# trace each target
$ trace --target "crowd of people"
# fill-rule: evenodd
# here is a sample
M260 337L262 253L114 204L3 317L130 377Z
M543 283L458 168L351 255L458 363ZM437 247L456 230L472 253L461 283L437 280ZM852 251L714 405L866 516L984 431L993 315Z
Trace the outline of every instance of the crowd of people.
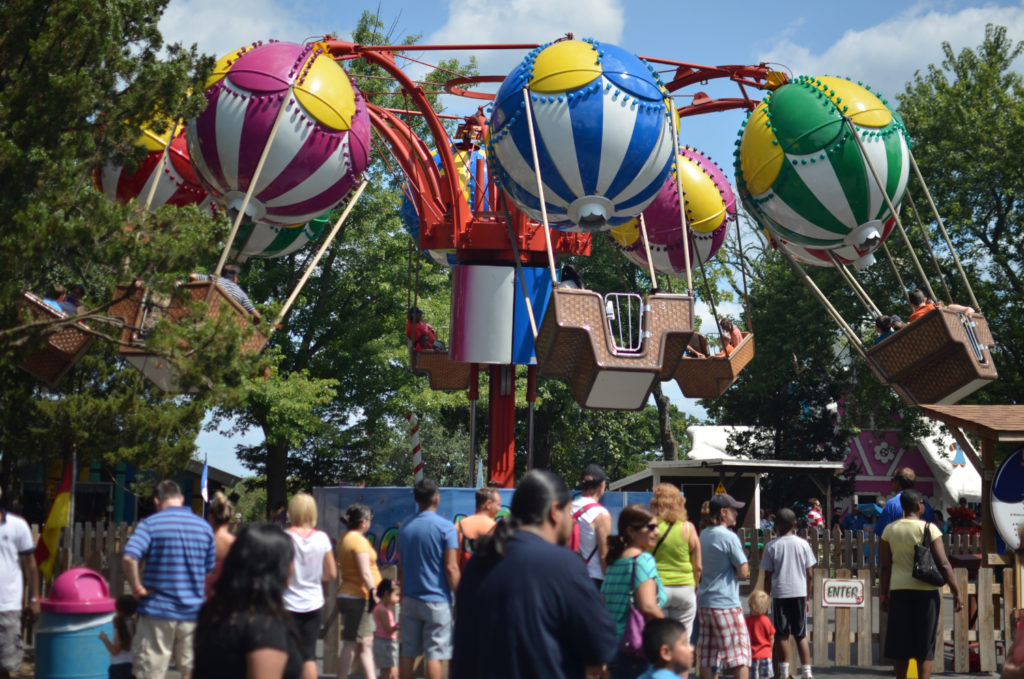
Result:
M600 504L609 482L604 470L593 464L584 469L576 498L559 476L535 469L524 476L513 495L507 516L495 522L502 500L493 487L476 492L476 512L455 524L437 513L442 491L429 478L416 482L411 495L419 510L398 529L398 579L383 578L367 534L374 516L369 506L354 502L341 515L344 532L335 540L317 528L317 506L310 494L297 493L286 506L285 523L254 523L229 531L233 508L221 492L214 495L206 521L187 508L177 483L165 479L155 487L155 513L141 521L125 545L122 564L131 594L117 598L112 635L98 635L109 653L111 679L163 677L172 664L183 677L314 679L318 675L316 646L334 610L338 615L341 641L336 676L347 677L357 658L365 678L411 679L417 657L426 679L440 679L448 660L452 679L487 677L591 677L659 679L688 676L695 665L702 679L714 679L724 671L737 678L812 677L808 614L816 556L807 540L797 534L798 516L786 507L773 514L774 538L766 543L759 563L762 573L743 605L739 583L749 578L751 568L735 528L745 504L722 492L703 505L698 527L689 520L681 488L665 482L655 486L649 505L631 504L621 510L613 533L609 511ZM900 469L893 477L894 496L881 513L879 578L881 611L889 617L881 653L894 661L896 678L906 679L912 658L922 679L932 674L941 586L949 585L956 611L964 601L944 551L940 529L926 518L928 508L911 475ZM1 557L29 578L30 604L38 615L38 581L27 524L6 512L0 517ZM0 612L3 634L0 679L21 663L20 635L9 634L22 609L10 607L4 582ZM941 580L925 581L915 574L915 547L926 546ZM340 578L335 601L326 602L323 584ZM1020 677L1021 668L1010 659L1003 676ZM796 657L790 657L790 637L796 642ZM17 579L19 605L24 581Z

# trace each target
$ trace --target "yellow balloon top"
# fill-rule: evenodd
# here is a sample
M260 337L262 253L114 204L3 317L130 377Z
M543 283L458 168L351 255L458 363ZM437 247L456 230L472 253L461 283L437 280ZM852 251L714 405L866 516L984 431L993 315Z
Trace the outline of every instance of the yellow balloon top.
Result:
M323 50L315 54L303 70L295 87L295 96L308 113L325 126L335 130L348 130L356 109L354 90L347 74L341 66Z
M591 82L601 75L602 71L597 51L590 43L574 40L567 40L550 45L538 54L533 65L533 76L529 83L531 90L540 93L557 93L575 90Z
M726 211L726 207L718 187L710 176L694 162L680 153L675 160L681 174L687 217L690 229L698 233L709 233L721 226Z
M890 124L893 119L892 114L878 96L857 83L841 78L829 76L815 78L816 85L823 93L827 95L836 107L850 117L855 124L862 127L881 128Z

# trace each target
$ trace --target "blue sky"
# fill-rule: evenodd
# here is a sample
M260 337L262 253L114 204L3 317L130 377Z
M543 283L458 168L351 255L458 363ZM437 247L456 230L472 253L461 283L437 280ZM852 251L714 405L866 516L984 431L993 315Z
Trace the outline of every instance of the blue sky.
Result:
M862 81L893 101L916 72L942 61L941 43L949 42L955 51L980 44L987 22L1007 26L1011 39L1024 40L1024 2L864 0L853 3L830 3L784 0L761 4L745 0L718 0L714 2L622 0L447 0L378 0L376 4L325 0L249 0L241 11L238 3L221 0L171 0L160 26L167 42L196 43L201 51L219 56L241 45L269 38L299 42L332 34L346 40L364 9L376 10L386 25L393 25L396 41L409 34L420 34L422 44L544 43L573 32L576 37L590 37L619 45L638 54L707 65L773 63L794 74L839 75ZM733 144L745 114L735 111L685 119L680 139L709 155L731 176ZM234 441L206 433L199 439L200 455L209 451L211 463L234 473L245 472L233 457ZM514 51L486 51L475 54L483 74L506 75L525 55ZM689 94L703 89L712 96L737 96L736 86L713 83L688 89ZM666 391L681 408L693 412L695 405L683 399L674 383L665 383ZM450 103L452 112L470 113L478 104ZM437 53L411 51L410 55L430 61L440 58Z

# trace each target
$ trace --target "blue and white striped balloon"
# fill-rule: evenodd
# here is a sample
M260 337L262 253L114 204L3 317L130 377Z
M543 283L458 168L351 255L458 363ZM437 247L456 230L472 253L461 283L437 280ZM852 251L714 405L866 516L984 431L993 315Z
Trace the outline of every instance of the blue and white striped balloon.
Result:
M667 94L653 69L634 55L618 47L591 40L565 40L536 49L505 79L496 97L491 119L491 135L488 146L490 168L510 200L533 220L542 220L523 92L525 87L529 93L545 200L550 226L569 231L600 232L628 222L652 202L664 183L673 159L672 128L665 102Z

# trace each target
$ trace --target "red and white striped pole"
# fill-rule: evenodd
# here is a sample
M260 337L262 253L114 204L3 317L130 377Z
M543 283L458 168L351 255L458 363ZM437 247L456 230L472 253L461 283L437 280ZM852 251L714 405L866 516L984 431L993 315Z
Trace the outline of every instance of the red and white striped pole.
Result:
M413 412L407 412L407 419L409 422L409 435L413 461L414 473L414 483L423 479L423 468L421 444L420 440L418 418Z

